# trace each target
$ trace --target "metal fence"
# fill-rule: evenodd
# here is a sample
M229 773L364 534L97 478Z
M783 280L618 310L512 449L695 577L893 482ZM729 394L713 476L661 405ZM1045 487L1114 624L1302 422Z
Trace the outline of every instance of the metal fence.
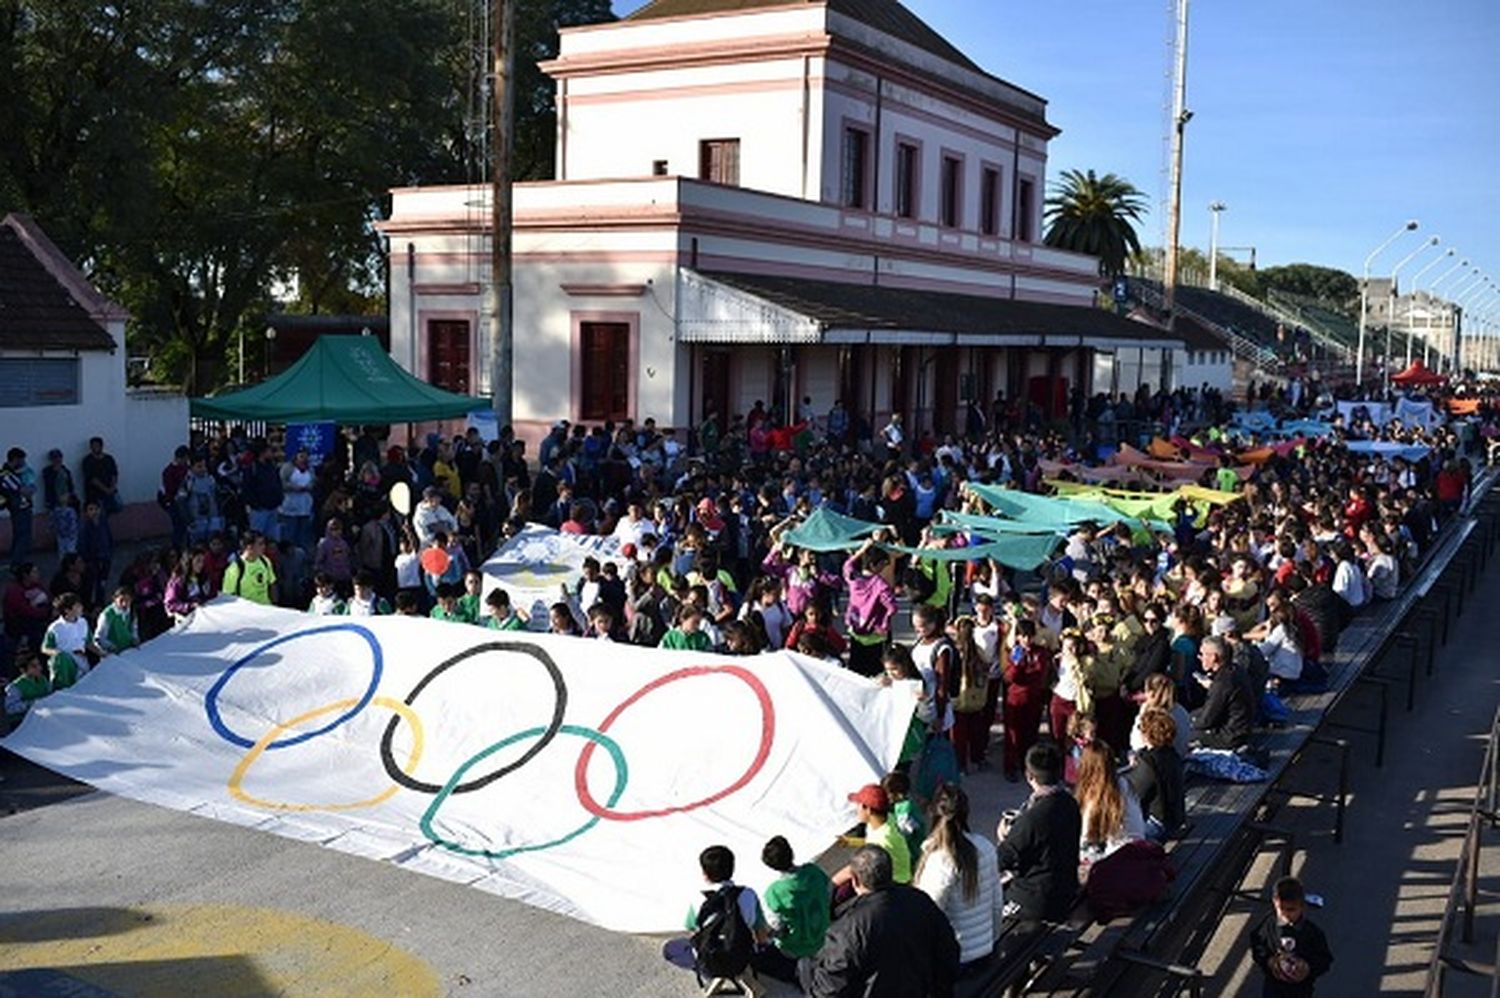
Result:
M1448 954L1455 921L1461 918L1460 936L1463 944L1473 943L1483 836L1486 823L1492 829L1500 826L1500 814L1496 811L1500 798L1500 710L1497 711L1491 725L1482 767L1469 813L1462 847L1429 966L1424 998L1440 998L1444 993L1447 973L1451 968L1470 973L1477 972L1462 962L1452 960Z

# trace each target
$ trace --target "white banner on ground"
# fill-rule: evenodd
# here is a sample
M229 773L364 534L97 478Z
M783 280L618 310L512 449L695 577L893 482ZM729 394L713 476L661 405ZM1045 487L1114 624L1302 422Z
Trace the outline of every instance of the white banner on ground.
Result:
M592 556L602 564L611 560L619 565L622 580L630 560L620 553L621 542L613 537L567 534L539 524L529 524L513 538L503 544L483 566L483 599L498 585L510 596L512 605L527 617L530 631L547 631L548 607L555 602L567 601L582 624L582 612L575 599L563 593L563 586L574 586L581 576L584 559Z
M800 857L812 858L855 822L846 794L878 778L896 761L915 701L911 684L885 689L850 673L787 652L741 659L606 644L585 639L486 631L467 625L394 617L329 620L222 597L179 629L124 655L107 659L76 686L39 701L3 746L45 767L119 795L284 835L466 884L619 931L677 930L701 882L696 857L708 844L727 844L738 856L742 882L768 881L758 856L770 835L785 834Z

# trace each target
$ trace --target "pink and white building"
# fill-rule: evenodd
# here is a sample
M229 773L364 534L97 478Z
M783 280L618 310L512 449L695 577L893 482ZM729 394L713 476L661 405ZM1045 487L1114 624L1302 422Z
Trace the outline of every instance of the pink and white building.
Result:
M558 83L557 177L515 189L515 413L518 430L529 434L554 421L654 416L662 425L693 426L708 412L744 412L759 398L785 411L805 396L821 414L839 397L877 426L894 410L922 429L959 427L965 398L1028 397L1051 409L1074 387L1125 390L1170 379L1183 345L1161 331L1096 307L1097 260L1045 247L1040 239L1049 125L1044 99L985 72L894 0L657 0L622 22L564 30L559 57L544 67ZM484 187L398 188L381 230L390 241L392 355L415 374L458 391L489 392L486 320L489 196Z

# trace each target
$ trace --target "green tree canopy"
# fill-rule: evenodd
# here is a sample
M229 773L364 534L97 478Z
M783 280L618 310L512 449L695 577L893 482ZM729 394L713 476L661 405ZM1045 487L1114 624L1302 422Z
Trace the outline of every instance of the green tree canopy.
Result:
M1337 311L1349 312L1357 303L1359 296L1359 282L1353 275L1341 270L1307 263L1296 263L1288 265L1265 268L1259 271L1259 280L1264 288L1313 299Z
M1045 240L1047 245L1099 257L1102 274L1113 277L1124 272L1128 258L1141 249L1135 227L1148 207L1146 197L1128 181L1112 173L1099 176L1093 171L1068 170L1062 173L1046 203L1045 217L1048 225Z
M372 223L384 214L389 187L477 179L484 135L466 121L475 68L473 19L489 6L474 0L157 0L148 3L92 4L81 0L0 0L0 211L27 210L95 281L132 311L131 349L151 354L157 372L199 393L225 381L233 367L235 334L269 308L271 288L295 275L302 308L311 311L381 304L382 251ZM558 25L611 19L608 0L522 0L518 14L517 180L550 177L555 136L552 85L535 64L556 54Z

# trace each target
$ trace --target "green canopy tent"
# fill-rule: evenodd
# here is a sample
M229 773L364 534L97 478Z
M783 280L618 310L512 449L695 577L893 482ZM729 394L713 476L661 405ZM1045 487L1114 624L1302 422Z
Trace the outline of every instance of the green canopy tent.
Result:
M335 422L344 425L410 423L461 417L490 406L490 400L456 394L434 387L409 374L391 359L376 338L364 336L325 335L318 338L310 351L282 374L258 385L225 395L190 400L191 415L207 419L285 423Z

